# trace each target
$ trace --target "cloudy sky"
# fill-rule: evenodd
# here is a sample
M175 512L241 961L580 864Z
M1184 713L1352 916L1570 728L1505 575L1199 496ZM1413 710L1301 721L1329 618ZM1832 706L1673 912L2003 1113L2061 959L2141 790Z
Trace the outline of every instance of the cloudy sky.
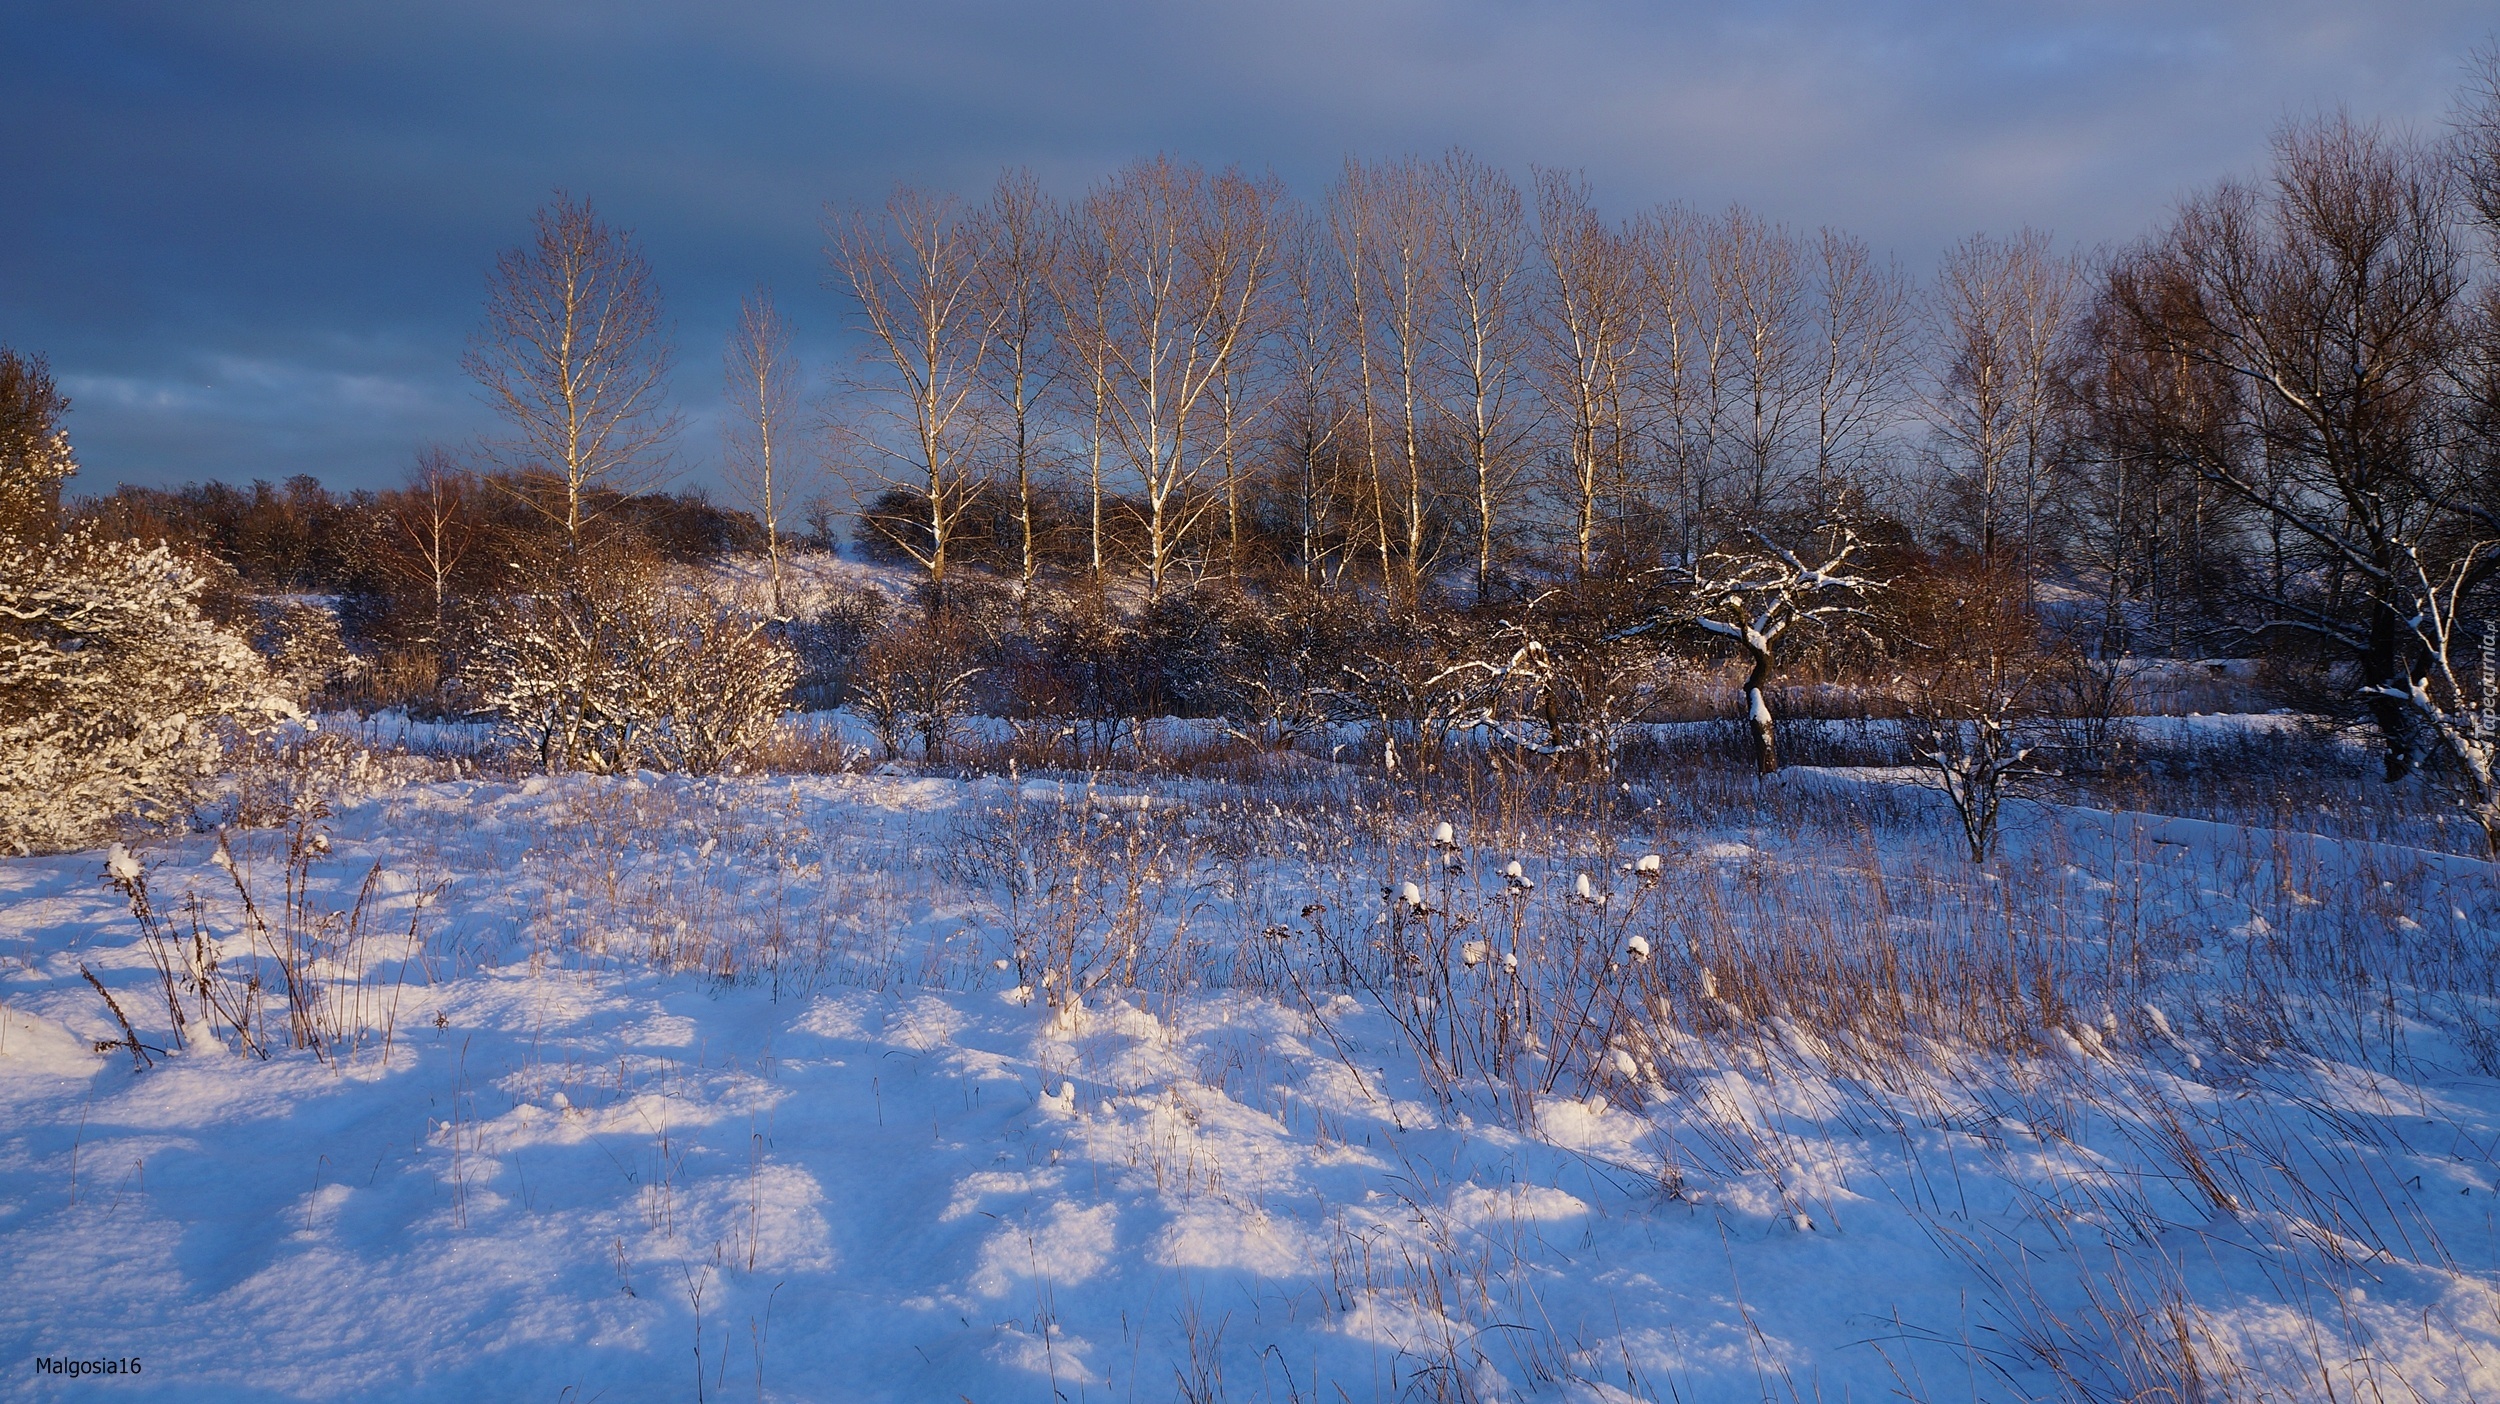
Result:
M2037 0L2020 4L1823 0L1752 4L1359 0L1193 3L780 0L702 4L637 0L305 0L304 4L0 0L0 342L45 354L74 402L69 424L86 470L77 487L316 474L339 487L395 482L424 443L469 443L493 426L457 361L481 305L483 270L557 186L590 197L648 249L678 333L688 481L708 476L720 340L741 290L773 286L821 365L844 353L844 306L823 287L820 224L826 203L874 198L898 178L980 192L1004 163L1028 164L1060 195L1156 150L1273 171L1315 197L1344 158L1468 147L1524 176L1530 163L1583 168L1610 210L1741 201L1778 220L1849 227L1918 269L1962 234L2035 224L2083 248L2133 238L2188 189L2256 165L2281 120L2333 107L2429 129L2443 118L2466 51L2500 27L2488 0Z

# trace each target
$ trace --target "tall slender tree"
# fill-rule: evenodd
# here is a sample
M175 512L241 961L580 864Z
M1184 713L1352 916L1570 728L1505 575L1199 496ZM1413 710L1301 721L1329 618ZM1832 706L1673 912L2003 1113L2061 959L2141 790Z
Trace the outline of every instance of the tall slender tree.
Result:
M943 614L962 521L984 488L978 469L977 401L983 365L994 344L995 324L980 294L982 234L955 198L898 185L879 211L851 211L830 221L828 254L834 283L853 298L867 336L866 369L859 381L878 426L863 436L873 481L889 491L878 500L908 504L871 523L927 573L931 612Z
M1056 345L1058 304L1051 294L1061 228L1059 213L1030 170L1012 169L1002 174L978 220L981 236L978 275L979 296L991 330L992 350L983 363L982 377L995 425L997 473L1013 490L1019 580L1032 582L1041 567L1036 513L1045 438L1042 409L1063 364Z
M1531 320L1535 359L1549 420L1562 437L1551 459L1558 471L1576 569L1584 579L1595 571L1601 548L1607 499L1621 487L1628 439L1622 413L1646 318L1641 265L1629 238L1608 227L1598 214L1586 181L1575 174L1541 169L1535 176L1538 204L1537 236L1543 271L1536 314Z
M723 476L740 503L753 512L764 529L772 610L779 617L788 611L784 561L786 539L814 476L799 409L803 372L793 347L793 330L778 311L768 290L759 287L742 299L738 320L729 334L724 355L724 384L730 411L723 420Z
M2028 602L2039 575L2040 514L2053 474L2052 434L2080 281L2078 263L2056 251L2048 234L2027 228L2008 240L1974 235L1947 252L1935 286L1932 333L1938 354L1923 406L1938 448L1945 511L1984 563L2020 570Z
M1516 381L1525 350L1527 226L1521 195L1506 174L1454 149L1431 172L1442 242L1444 312L1429 323L1444 367L1442 413L1454 429L1470 478L1475 537L1474 596L1480 606L1490 600L1502 515L1508 503L1527 427Z
M673 357L649 264L627 232L605 223L590 202L560 192L534 216L531 241L502 254L490 275L484 324L472 338L463 363L513 433L492 447L508 468L555 478L557 491L546 510L557 519L567 560L579 562L586 530L600 514L598 490L621 495L652 485L666 472L666 452L680 421L665 399Z
M1150 596L1159 596L1178 568L1191 534L1219 500L1199 492L1204 468L1228 450L1220 414L1222 387L1236 356L1248 356L1251 329L1276 258L1278 185L1230 171L1211 178L1194 166L1161 157L1131 165L1088 198L1096 221L1120 250L1105 326L1111 434L1139 488L1143 568Z

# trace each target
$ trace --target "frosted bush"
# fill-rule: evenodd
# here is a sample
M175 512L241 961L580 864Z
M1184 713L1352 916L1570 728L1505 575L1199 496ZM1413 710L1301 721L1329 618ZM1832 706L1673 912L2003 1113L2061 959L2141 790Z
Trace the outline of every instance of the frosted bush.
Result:
M75 534L53 543L0 540L0 848L22 853L80 848L100 841L125 820L159 823L183 818L232 743L300 715L296 703L244 639L212 623L199 610L200 575L165 548Z
M505 601L479 628L463 678L472 700L530 748L549 773L572 769L614 774L646 766L710 773L728 768L769 734L797 678L797 665L789 648L769 633L760 612L645 583L526 596Z

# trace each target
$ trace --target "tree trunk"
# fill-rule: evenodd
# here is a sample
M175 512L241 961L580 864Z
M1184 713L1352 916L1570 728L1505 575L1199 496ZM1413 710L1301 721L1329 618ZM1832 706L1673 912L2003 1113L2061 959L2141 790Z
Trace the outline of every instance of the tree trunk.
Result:
M1767 698L1767 690L1774 664L1773 656L1767 652L1752 652L1752 668L1745 685L1749 721L1754 734L1759 771L1763 775L1774 774L1779 768L1773 717Z
M2416 763L2416 720L2410 708L2399 699L2378 693L2367 693L2365 704L2385 746L2384 779L2393 785L2411 775ZM2400 687L2409 682L2399 632L2403 625L2392 608L2383 603L2373 605L2367 652L2361 663L2364 687Z

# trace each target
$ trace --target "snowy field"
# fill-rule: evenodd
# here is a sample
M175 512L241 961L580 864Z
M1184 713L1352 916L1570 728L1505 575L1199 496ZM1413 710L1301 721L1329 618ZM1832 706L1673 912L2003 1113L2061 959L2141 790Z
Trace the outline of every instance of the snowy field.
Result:
M1974 868L1938 798L1892 771L1796 771L1773 785L1704 770L1656 778L1638 801L1486 782L1402 797L1322 765L1247 785L1112 777L444 780L348 792L325 821L0 864L0 1339L16 1346L0 1398L452 1400L1194 1400L2493 1399L2500 1391L2500 896L2487 864L2395 844L2050 805L2019 806L2003 858ZM41 1360L139 1362L136 1375L47 1374Z

